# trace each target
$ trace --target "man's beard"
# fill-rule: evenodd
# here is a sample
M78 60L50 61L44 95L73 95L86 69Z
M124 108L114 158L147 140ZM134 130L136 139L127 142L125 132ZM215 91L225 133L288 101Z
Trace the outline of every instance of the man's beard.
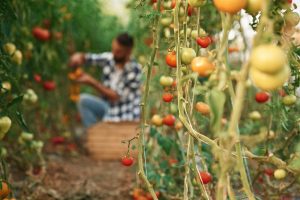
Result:
M126 57L122 57L120 58L114 57L114 61L117 63L124 63L126 61Z

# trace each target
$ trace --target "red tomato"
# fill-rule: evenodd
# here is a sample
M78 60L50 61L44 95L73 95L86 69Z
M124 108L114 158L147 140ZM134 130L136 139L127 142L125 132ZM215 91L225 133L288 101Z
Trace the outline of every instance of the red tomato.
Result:
M264 168L264 173L269 176L272 177L274 173L274 170L271 168L266 168L265 170Z
M287 0L289 4L292 4L293 0Z
M61 136L55 136L57 137L53 137L51 140L51 142L54 146L55 145L63 144L65 142L65 138Z
M168 115L166 115L163 119L163 124L169 126L174 126L176 119L174 115L170 114Z
M124 156L121 161L124 166L131 166L133 164L134 160L132 157L128 156Z
M202 171L204 172L200 172L199 175L203 183L203 184L207 184L211 182L212 181L212 177L210 173L208 172Z
M56 85L54 81L45 81L43 84L44 89L47 91L51 91L55 89L56 87Z
M167 93L163 94L163 101L166 102L171 102L173 98L173 95L170 93Z
M166 61L167 65L171 67L172 68L176 68L177 65L176 60L176 53L174 50L173 52L169 52L166 56Z
M255 96L256 102L260 103L264 103L268 101L270 96L269 93L265 92L258 92L258 94L257 92Z
M40 75L38 74L34 74L34 79L37 83L41 83L42 79Z
M171 158L170 158L168 162L170 166L171 164L171 166L177 164L178 163L177 159Z
M176 0L172 0L171 7L173 10L176 6Z
M153 199L150 193L147 193L146 196L147 200L153 200ZM160 194L160 192L158 191L155 192L157 198L159 198Z
M191 16L192 15L194 10L193 7L192 8L189 4L187 9L188 9L187 15L188 13L188 16Z
M32 33L35 38L41 41L48 41L50 38L50 32L46 29L44 29L40 27L35 27L32 29Z
M172 87L176 87L177 83L175 79L172 84Z
M196 41L197 41L197 44L203 48L207 48L212 42L211 37L207 36L205 37L198 37Z
M285 90L281 89L278 91L278 92L281 97L287 96L286 95L286 94Z

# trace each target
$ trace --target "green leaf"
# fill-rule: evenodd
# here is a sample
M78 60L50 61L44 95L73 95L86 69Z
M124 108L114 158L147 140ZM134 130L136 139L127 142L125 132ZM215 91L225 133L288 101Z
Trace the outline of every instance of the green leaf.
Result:
M21 103L23 99L23 95L19 96L18 96L8 103L6 107L8 108L17 104L20 104Z
M211 110L210 121L210 127L213 133L217 135L220 130L221 124L222 115L223 117L224 106L226 99L225 94L222 92L216 89L214 89L209 92L207 96L207 101L209 105Z
M170 154L173 144L172 140L159 134L158 136L157 134L157 141L158 143L165 152L167 155L171 155Z

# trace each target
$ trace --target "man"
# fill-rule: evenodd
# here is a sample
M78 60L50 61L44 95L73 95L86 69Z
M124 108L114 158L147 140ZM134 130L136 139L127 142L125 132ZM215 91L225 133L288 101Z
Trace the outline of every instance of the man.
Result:
M88 127L102 120L118 122L119 121L134 121L139 119L140 111L140 96L141 74L140 66L136 61L131 58L131 55L134 44L133 38L126 33L124 33L117 36L112 43L112 52L100 53L101 54L85 53L76 53L71 56L69 66L91 65L100 66L102 67L102 82L100 82L89 75L85 73L77 79L78 82L93 87L101 95L95 96L88 94L81 94L78 107L84 126Z

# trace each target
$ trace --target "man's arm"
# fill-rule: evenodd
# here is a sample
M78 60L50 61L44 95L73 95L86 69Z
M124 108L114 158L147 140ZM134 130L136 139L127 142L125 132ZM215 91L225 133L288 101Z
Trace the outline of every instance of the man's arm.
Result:
M84 73L76 80L77 82L89 85L96 89L97 91L106 97L111 101L113 102L119 100L120 97L119 97L118 93L111 89L105 86L101 83L89 75Z
M100 53L102 54L87 53L77 52L72 55L69 60L69 66L73 67L85 65L96 65L100 66L105 64L110 58L112 56L111 53Z

